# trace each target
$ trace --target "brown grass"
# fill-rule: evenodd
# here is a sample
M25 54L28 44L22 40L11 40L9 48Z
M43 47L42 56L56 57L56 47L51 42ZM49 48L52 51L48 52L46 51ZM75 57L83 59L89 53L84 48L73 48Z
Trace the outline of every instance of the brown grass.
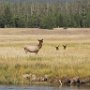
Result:
M27 28L23 29L24 28L17 29L8 28L4 29L0 29L0 83L13 84L20 84L24 83L24 81L22 77L23 74L27 73L31 73L35 74L39 76L42 76L46 74L50 76L51 77L57 77L61 78L65 76L69 76L72 77L76 76L85 77L90 77L90 29L88 28L69 28L64 30L63 28L51 30L42 30L34 28L34 29ZM25 45L33 43L34 44L38 43L37 39L41 39L42 38L44 39L44 43L42 48L38 54L39 55L29 54L31 53L25 54L23 48ZM58 51L56 51L55 46L59 45L57 44L60 44L60 50ZM67 44L67 48L65 51L62 46L63 44Z

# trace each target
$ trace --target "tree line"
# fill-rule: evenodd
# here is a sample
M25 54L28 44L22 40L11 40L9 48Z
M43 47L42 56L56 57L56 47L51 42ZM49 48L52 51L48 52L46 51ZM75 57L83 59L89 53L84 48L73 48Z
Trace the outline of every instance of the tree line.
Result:
M15 28L27 28L25 27L30 28L46 28L51 29L57 27L82 27L80 28L84 27L87 28L85 27L90 27L90 1L88 0L74 0L70 2L71 1L67 2L63 2L56 0L58 1L53 3L48 2L44 3L36 2L31 1L33 2L26 1L22 2L12 2L6 1L8 2L4 1L6 2L0 2L0 27L3 28L7 27L12 28L10 27Z

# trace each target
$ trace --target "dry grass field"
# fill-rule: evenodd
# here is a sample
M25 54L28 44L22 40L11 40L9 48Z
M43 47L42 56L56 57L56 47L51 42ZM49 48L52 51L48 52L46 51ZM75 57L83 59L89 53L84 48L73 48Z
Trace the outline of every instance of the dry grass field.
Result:
M4 29L0 29L0 84L24 84L26 81L22 78L23 74L34 74L38 76L42 76L47 75L50 77L56 77L60 78L65 77L73 77L78 76L82 78L89 77L90 77L90 28L70 28L66 29L60 28L56 28L53 30L46 30L42 29L42 30L35 28L32 29L28 28L22 29L24 28L20 28L16 29L16 28L11 29L8 28ZM24 46L27 45L32 44L36 44L39 42L36 40L43 38L44 40L43 46L40 50L40 51L37 55L29 53L26 54L24 51ZM58 45L60 45L58 52L54 47ZM63 49L63 44L67 44L67 46L66 50Z

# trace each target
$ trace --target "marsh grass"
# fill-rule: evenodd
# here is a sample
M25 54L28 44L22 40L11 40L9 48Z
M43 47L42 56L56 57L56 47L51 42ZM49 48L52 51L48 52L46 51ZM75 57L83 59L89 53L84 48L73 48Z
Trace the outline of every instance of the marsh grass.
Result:
M50 75L48 76L52 78L55 77L61 78L66 77L72 77L79 76L82 78L86 77L90 77L90 35L85 34L85 36L83 32L83 35L79 34L71 35L73 34L67 35L59 35L58 32L54 34L50 35L47 33L45 33L45 35L41 33L41 35L34 35L34 33L29 35L26 34L22 35L22 30L19 31L19 35L13 34L17 32L13 30L12 32L8 31L10 30L3 31L2 29L2 33L0 36L0 84L13 84L18 85L28 84L28 80L25 80L22 76L22 75L27 73L29 74L31 73L36 75L39 76ZM33 44L38 44L37 39L41 39L39 38L44 38L44 41L43 46L39 53L37 55L28 53L29 54L25 54L23 47L28 44L35 43ZM55 46L59 45L57 44L60 44L59 51L56 51ZM62 46L63 44L67 44L67 48L65 51ZM7 33L7 35L2 35L6 33ZM28 34L28 31L24 31L27 32ZM12 34L10 35L9 35L10 33ZM20 33L21 31L21 35Z

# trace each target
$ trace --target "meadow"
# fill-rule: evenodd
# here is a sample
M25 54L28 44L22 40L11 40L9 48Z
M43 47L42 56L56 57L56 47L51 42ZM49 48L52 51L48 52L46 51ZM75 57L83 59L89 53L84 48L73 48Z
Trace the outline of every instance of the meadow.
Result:
M0 84L5 84L22 85L26 83L28 83L22 76L25 74L34 74L38 76L42 76L47 75L51 78L55 78L72 77L78 76L81 78L83 78L90 77L90 29L88 28L70 28L66 29L60 28L56 28L53 30L48 30L33 28L17 28L8 28L4 29L0 29ZM37 55L35 54L27 53L27 55L24 51L24 46L27 45L32 44L36 44L39 42L36 40L44 38L42 39L44 39L43 45L38 54ZM66 44L67 46L66 50L63 49L63 44ZM60 45L59 49L58 51L54 48L58 45Z

